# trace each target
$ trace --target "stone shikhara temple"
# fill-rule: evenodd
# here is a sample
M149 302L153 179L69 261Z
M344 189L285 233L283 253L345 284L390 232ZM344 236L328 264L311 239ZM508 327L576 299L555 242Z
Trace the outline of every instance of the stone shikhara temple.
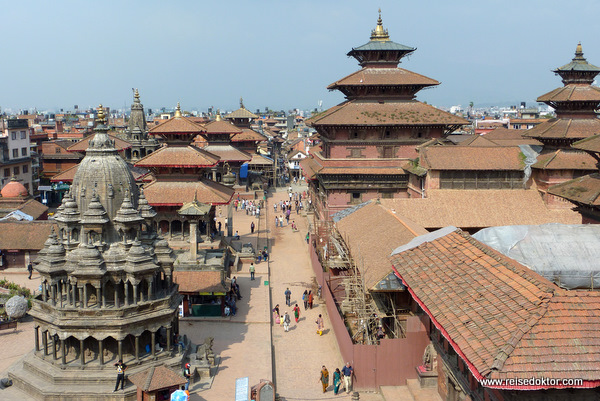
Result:
M16 385L38 399L67 400L116 400L135 399L136 387L130 385L122 392L112 393L116 375L114 365L120 358L129 366L128 375L162 363L180 373L184 353L172 350L173 334L178 331L178 308L180 296L172 279L174 256L166 241L156 235L152 222L155 213L138 189L125 161L118 155L113 142L108 135L104 113L100 105L95 134L75 176L70 194L66 196L56 214L59 230L51 234L35 263L35 268L42 276L42 292L34 301L30 314L34 317L35 333L35 350L12 368L10 374Z

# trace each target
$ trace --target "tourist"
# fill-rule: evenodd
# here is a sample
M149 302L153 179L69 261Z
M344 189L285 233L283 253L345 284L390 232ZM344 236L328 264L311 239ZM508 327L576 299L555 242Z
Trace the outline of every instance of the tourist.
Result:
M293 309L295 320L296 323L298 323L300 311L298 304L295 304L295 307Z
M275 216L275 228L277 228L279 224L279 220L278 216Z
M121 385L121 390L124 390L125 378L125 371L127 367L120 358L117 363L113 365L116 366L117 374L117 379L114 391L112 392L116 392L118 389L120 383Z
M291 306L291 292L289 288L289 287L285 290L284 294L285 296L286 304L287 306Z
M308 304L310 309L314 308L313 307L313 296L312 291L309 291L308 296Z
M329 381L329 373L325 366L323 364L319 380L321 383L323 388L323 392L324 394L327 390L328 385Z
M239 240L240 238L240 236L237 230L235 232L234 238L235 240Z
M315 323L317 324L317 332L320 336L323 334L324 326L324 322L321 314L320 313Z
M333 377L334 395L337 395L339 391L339 389L341 382L341 373L339 368L336 368Z
M255 267L253 263L251 263L249 269L250 274L250 278L251 280L255 280Z
M275 317L278 318L280 314L279 304L278 304L274 307L273 312Z
M251 227L251 234L253 234L255 229L255 225L254 222L251 222L250 229Z
M280 216L280 227L283 227L283 216Z
M277 211L277 203L274 203L273 208L274 206L274 213L278 212Z
M310 235L308 231L305 238L306 239L306 243L309 244Z
M285 332L287 332L289 331L289 327L291 320L289 315L287 311L286 311L284 315L283 322Z
M220 220L218 223L218 233L219 237L221 235L222 223Z
M33 267L31 262L29 262L27 266L27 269L29 273L29 275L28 279L30 279L31 281L33 271Z
M304 304L304 309L307 310L308 308L308 292L309 291L305 290L302 296L302 300Z
M352 385L352 377L353 369L350 363L348 361L342 370L342 373L344 378L345 386L345 391L350 394L350 389Z
M183 373L184 376L187 381L185 385L185 390L188 390L189 388L190 380L191 376L190 367L190 363L186 363Z

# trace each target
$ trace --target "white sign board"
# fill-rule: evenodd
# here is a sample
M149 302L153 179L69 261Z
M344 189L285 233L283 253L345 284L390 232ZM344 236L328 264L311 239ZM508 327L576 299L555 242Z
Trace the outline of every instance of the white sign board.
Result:
M236 382L235 401L248 401L249 395L249 377L245 377L243 378L238 378L237 377Z

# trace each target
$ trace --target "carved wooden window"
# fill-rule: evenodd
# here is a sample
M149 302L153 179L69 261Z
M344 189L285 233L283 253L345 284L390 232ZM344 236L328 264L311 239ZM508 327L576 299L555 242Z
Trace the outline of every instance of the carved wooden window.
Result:
M350 154L348 157L353 158L360 158L364 157L362 154L362 149L360 148L351 148L350 150L349 148Z
M381 191L380 194L380 198L385 199L392 199L394 196L395 191Z
M351 192L350 195L350 203L352 204L356 204L361 203L361 198L362 200L361 193L359 192Z
M395 150L393 146L384 146L382 152L382 157L385 158L394 158L395 156Z

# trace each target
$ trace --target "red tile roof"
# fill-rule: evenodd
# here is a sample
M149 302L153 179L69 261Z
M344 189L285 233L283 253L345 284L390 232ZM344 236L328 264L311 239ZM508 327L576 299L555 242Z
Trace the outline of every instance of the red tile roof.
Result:
M524 134L524 136L534 138L563 139L583 139L600 133L600 119L595 118L581 119L553 118L528 130Z
M162 123L154 127L149 130L149 134L156 135L165 134L188 133L201 133L205 131L202 125L193 121L193 120L186 117L181 117L179 118L173 118L169 119Z
M179 386L184 384L188 381L183 376L166 367L161 365L162 366L151 367L135 374L129 376L129 379L132 383L145 392L152 392L156 390L169 388L170 387Z
M432 146L421 149L420 155L420 165L424 168L432 170L523 170L524 166L523 157L521 151L518 147L497 147L499 146L487 147L453 146Z
M573 148L590 152L596 153L600 153L600 135L594 135L594 136L578 141L572 144Z
M594 86L588 85L583 86L575 84L570 84L556 89L538 97L537 102L558 102L591 101L600 102L600 88Z
M48 238L51 232L52 226L58 233L58 226L54 221L44 220L35 220L30 222L0 221L0 246L3 251L10 250L30 250L37 251L43 248L45 242Z
M210 145L210 144L202 148L206 151L218 156L221 162L230 162L249 161L253 158L251 155L234 147L230 145Z
M588 175L564 182L550 187L548 191L549 193L566 199L577 204L581 204L591 206L600 207L600 173L594 173L589 175Z
M402 68L378 68L366 67L341 79L329 85L326 89L333 90L341 86L377 86L404 85L429 86L440 85L438 81Z
M596 164L597 162L592 156L585 152L573 149L561 149L557 150L551 150L543 152L537 158L537 162L531 167L546 170L587 170L589 171L596 170Z
M204 125L205 133L208 134L237 134L242 133L242 130L231 123L227 121L221 120L218 121L214 120Z
M146 156L135 163L135 166L144 167L182 167L186 168L197 167L210 167L216 165L219 160L218 156L204 150L191 145L185 146L169 146L163 145L162 147Z
M265 136L251 129L246 128L242 128L242 133L236 134L232 139L233 142L248 141L262 141L267 140Z
M485 378L509 378L513 379L539 377L558 379L567 378L581 378L585 382L580 386L563 386L588 388L600 386L600 335L598 329L600 325L600 292L563 290L524 266L477 241L462 231L448 227L415 240L421 241L403 246L390 258L398 275L407 286L411 294L460 357L477 380ZM497 388L513 388L533 390L543 388L562 388L557 385L516 387L508 385L487 386Z
M465 229L512 225L532 225L550 223L581 224L581 215L571 210L561 210L549 209L536 189L510 189L460 190L438 189L427 191L427 198L382 199L380 201L383 206L402 216L406 216L416 223L428 229L436 229L451 225Z
M252 158L248 163L250 165L273 165L274 163L272 159L256 153L252 153L254 154L251 154Z
M336 224L337 229L348 246L364 281L366 289L370 289L392 272L392 268L387 258L395 248L408 242L417 236L428 233L424 228L393 213L382 205L371 201L369 204L360 208L340 219Z
M215 205L218 204L226 204L230 202L235 191L231 188L210 180L204 180L198 181L164 181L156 180L144 187L144 194L151 206L180 206L187 202L193 201L195 194L199 202Z
M174 281L179 284L179 292L186 293L211 292L227 292L227 288L223 285L221 271L181 271L175 270L173 273Z
M356 99L347 101L309 119L313 126L326 125L361 126L442 126L465 125L470 124L467 120L418 101L386 101L382 104L377 101L360 100Z

